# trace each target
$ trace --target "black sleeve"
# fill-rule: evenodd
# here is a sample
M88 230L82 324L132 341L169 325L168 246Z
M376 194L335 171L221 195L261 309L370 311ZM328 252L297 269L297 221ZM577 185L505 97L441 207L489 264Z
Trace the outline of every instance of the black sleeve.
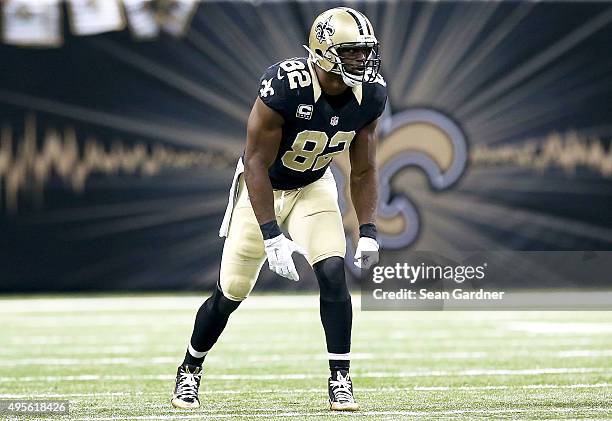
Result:
M374 118L371 120L373 121L379 118L383 113L385 109L387 101L387 88L386 83L383 78L379 75L375 84L376 87L375 94L376 110Z
M265 104L279 113L286 119L288 110L287 109L287 87L286 78L279 79L279 64L277 63L267 69L260 79L260 84L258 92L258 96Z
M380 117L383 113L385 109L387 101L387 89L386 84L382 76L378 75L376 82L372 83L370 88L372 93L371 98L372 103L368 108L371 117L367 121L367 122L364 126L368 125Z

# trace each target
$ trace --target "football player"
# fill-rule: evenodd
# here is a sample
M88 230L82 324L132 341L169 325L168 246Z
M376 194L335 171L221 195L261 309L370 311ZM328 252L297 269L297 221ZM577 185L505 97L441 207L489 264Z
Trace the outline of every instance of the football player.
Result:
M172 404L179 408L196 408L200 405L198 394L204 359L224 329L230 315L249 294L266 259L271 270L296 282L299 278L292 256L294 252L303 255L314 269L320 289L320 315L326 338L330 372L328 387L331 410L353 411L358 409L349 372L352 316L351 298L346 284L344 267L345 235L337 198L337 188L329 166L334 156L348 149L351 163L350 186L352 199L360 225L360 236L354 262L359 268L368 268L378 260L377 232L374 223L377 200L377 174L375 166L376 128L378 119L383 112L387 97L385 82L379 73L380 61L377 40L370 22L361 12L345 7L337 7L326 11L316 18L310 31L307 58L292 58L270 66L262 77L259 92L248 121L246 147L237 167L220 235L226 237L217 288L198 310L193 331L183 363L178 368ZM284 225L291 238L285 236L279 227Z

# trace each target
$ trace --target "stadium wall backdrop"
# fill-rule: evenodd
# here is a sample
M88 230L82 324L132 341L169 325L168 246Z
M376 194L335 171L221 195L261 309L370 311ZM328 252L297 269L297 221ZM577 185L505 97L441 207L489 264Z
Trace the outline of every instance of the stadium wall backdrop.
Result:
M336 3L329 2L233 3L215 2L198 7L182 39L162 34L149 41L136 41L128 29L87 37L70 35L66 16L63 46L39 50L0 44L0 291L144 290L209 288L216 282L222 242L217 236L236 159L243 148L246 119L264 69L282 58L306 54L300 47L312 16ZM612 56L608 53L612 30L612 8L601 2L551 3L529 2L357 2L378 29L385 78L389 87L389 102L381 125L379 158L381 193L379 224L384 248L400 253L406 250L609 250L612 245L612 188L612 111ZM347 234L351 240L356 226L344 182L347 169L346 156L335 164ZM303 283L289 284L265 271L256 288L315 289L314 277L305 275Z

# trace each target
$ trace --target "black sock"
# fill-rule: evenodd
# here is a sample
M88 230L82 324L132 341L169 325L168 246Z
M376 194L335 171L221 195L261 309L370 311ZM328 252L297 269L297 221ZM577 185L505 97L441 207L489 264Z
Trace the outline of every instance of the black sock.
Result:
M188 364L189 365L202 367L205 358L205 354L202 358L198 358L190 354L189 349L187 349L182 365Z
M320 299L320 314L325 333L327 345L327 349L329 353L338 354L347 354L350 352L352 320L352 308L350 296L347 300L338 302Z
M201 366L207 353L216 342L227 324L230 315L239 305L241 301L234 301L226 298L217 286L212 296L207 299L202 305L197 312L192 335L190 341L190 345L194 352L204 354L200 356L195 356L191 354L189 348L186 353L183 364Z
M349 371L350 367L350 360L334 360L330 359L329 362L329 367L331 372L334 372L339 370L348 371Z
M329 364L330 370L349 370L350 361L346 357L350 353L352 321L352 311L351 298L346 284L344 268L344 259L337 257L331 257L315 264L314 268L320 288L320 315L325 334L328 353L333 354L341 354L344 358L339 359L330 356Z
M331 302L320 299L320 314L325 333L328 353L333 354L349 354L351 345L352 308L350 296L347 300L339 302ZM335 359L330 356L329 363L329 367L331 371L344 370L349 370L350 360L346 359Z

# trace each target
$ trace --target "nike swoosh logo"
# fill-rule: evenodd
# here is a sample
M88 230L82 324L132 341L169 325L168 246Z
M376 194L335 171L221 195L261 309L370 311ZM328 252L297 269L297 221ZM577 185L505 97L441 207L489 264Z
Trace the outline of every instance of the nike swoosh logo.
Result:
M281 76L280 67L277 71L277 78L280 80L284 78L284 76Z

